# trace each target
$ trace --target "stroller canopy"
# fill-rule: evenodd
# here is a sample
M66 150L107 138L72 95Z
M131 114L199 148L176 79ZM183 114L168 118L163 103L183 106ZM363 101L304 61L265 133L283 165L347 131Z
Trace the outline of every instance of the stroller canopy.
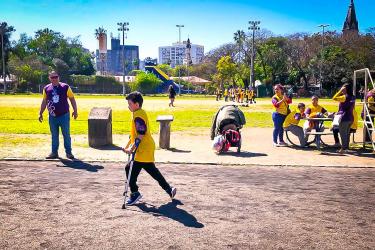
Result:
M219 134L221 131L222 127L228 124L235 124L238 128L242 128L243 125L246 124L245 116L244 116L243 112L239 109L237 105L228 105L221 107L217 112L213 119L211 129L211 140L213 140L215 136Z

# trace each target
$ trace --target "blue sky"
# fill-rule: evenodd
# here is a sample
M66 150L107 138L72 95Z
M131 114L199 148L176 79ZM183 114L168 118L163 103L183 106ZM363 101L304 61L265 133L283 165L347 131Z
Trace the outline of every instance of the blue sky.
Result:
M157 57L158 53L158 46L168 45L178 40L178 30L175 24L184 24L181 37L186 40L188 35L193 43L205 46L205 52L233 40L233 34L237 29L247 30L249 20L261 20L261 28L265 28L277 34L288 34L296 32L306 32L313 33L321 30L316 26L323 23L332 25L328 29L341 31L350 0L258 0L235 0L229 1L195 0L176 1L168 0L82 0L78 1L70 0L46 0L42 1L20 0L2 0L0 21L5 21L16 28L13 39L18 39L21 32L32 36L36 30L48 27L69 37L79 36L83 46L93 51L98 47L94 34L95 29L102 25L108 32L108 36L112 31L114 37L118 35L117 22L126 21L130 23L126 44L138 45L140 49L140 58L143 59L148 56ZM367 28L375 26L375 20L373 12L375 5L374 0L356 0L355 4L360 31L364 32Z

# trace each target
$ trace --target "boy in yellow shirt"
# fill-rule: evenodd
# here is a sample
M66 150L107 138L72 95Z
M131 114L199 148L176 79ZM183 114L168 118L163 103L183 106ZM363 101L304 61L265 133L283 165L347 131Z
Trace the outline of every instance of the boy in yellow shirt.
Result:
M141 170L143 169L155 179L166 192L173 199L176 194L176 188L171 187L160 172L155 166L154 159L155 143L151 135L147 114L142 108L143 100L142 94L136 91L129 94L126 98L128 102L128 108L132 113L132 117L130 133L130 139L123 151L128 154L135 152L135 156L131 176L129 183L131 194L129 199L126 204L129 205L134 205L142 196L138 190L137 182L137 178ZM129 176L129 171L130 167L129 165L125 167L126 175Z
M306 147L307 137L303 130L303 128L298 125L300 120L305 117L305 104L303 103L299 103L297 109L288 114L283 124L283 126L284 130L288 130L299 138L300 144L302 147Z

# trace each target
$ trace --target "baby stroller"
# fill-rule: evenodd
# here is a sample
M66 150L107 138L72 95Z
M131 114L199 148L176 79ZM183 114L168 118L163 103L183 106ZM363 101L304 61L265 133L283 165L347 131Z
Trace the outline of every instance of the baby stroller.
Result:
M245 117L242 111L235 105L227 105L220 108L217 112L213 119L212 123L211 132L211 140L214 140L213 146L217 153L220 153L228 151L230 147L237 147L237 152L239 153L241 149L241 144L242 142L240 130L246 122Z

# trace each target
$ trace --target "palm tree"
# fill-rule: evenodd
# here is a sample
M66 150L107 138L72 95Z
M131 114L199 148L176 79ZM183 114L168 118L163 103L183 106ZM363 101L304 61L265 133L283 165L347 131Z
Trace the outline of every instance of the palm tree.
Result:
M236 43L237 44L239 49L238 52L238 63L240 63L242 58L241 54L243 49L243 44L245 40L245 32L241 30L237 30L234 34L234 39Z
M95 35L96 39L100 41L100 38L101 40L103 36L106 36L107 31L102 27L97 28L99 29L95 29ZM101 53L100 52L101 65L101 69L102 67L101 71L102 75L104 72L104 66L105 54ZM100 45L99 46L99 52L100 50ZM98 43L100 44L100 42Z
M56 32L51 29L47 28L43 29L41 29L36 31L35 34L36 38L37 38L48 35L53 36L58 36L61 34L58 32Z
M95 36L98 40L101 36L106 35L107 31L102 27L97 28L99 29L95 29Z

